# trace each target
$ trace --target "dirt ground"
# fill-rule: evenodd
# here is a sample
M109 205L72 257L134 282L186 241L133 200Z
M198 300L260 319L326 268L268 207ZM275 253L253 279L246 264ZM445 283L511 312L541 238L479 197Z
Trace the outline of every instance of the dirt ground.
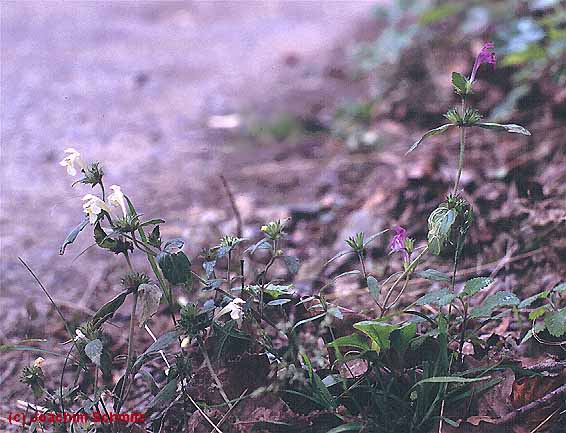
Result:
M61 258L57 251L68 230L81 220L81 196L88 192L84 186L69 187L72 180L58 164L64 148L71 146L79 149L87 160L102 160L109 184L120 184L141 210L166 219L165 235L180 235L188 239L190 252L195 255L204 241L215 241L217 232L210 233L213 226L231 221L229 206L217 176L223 172L235 185L244 212L251 212L260 194L265 217L277 214L278 199L308 203L313 198L308 186L300 183L324 164L324 157L293 164L294 150L272 145L252 149L239 135L208 128L207 121L212 115L280 110L272 104L288 94L303 93L303 101L319 97L322 83L316 70L317 62L302 63L305 58L319 58L319 65L332 54L336 41L348 39L356 22L369 14L374 4L367 2L195 2L99 3L83 2L64 3L38 2L2 2L2 202L1 213L2 247L1 269L2 337L26 337L13 327L25 312L25 302L44 304L41 294L16 258L20 256L30 264L58 301L89 307L100 285L112 291L105 279L111 258L92 249L76 260L72 259L91 243L85 235ZM293 166L290 183L274 179L258 184L256 173ZM261 191L271 191L276 194L263 196Z

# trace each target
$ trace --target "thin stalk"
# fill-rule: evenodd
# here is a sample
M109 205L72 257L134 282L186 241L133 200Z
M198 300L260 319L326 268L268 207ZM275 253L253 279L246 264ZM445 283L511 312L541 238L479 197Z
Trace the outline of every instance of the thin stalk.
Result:
M395 281L390 288L383 303L384 308L382 312L380 318L392 307L390 305L388 308L387 304L395 288L403 278L404 278L412 272L419 261L424 255L428 250L428 246L423 249L423 250L410 264L407 268Z
M453 191L453 195L456 195L458 189L463 167L465 151L465 126L461 125L459 126L460 132L459 159L458 162L458 172ZM465 99L466 98L462 97L461 106L461 115L463 119L465 112Z
M365 265L362 253L360 252L357 253L359 259L364 277L367 281L368 276Z

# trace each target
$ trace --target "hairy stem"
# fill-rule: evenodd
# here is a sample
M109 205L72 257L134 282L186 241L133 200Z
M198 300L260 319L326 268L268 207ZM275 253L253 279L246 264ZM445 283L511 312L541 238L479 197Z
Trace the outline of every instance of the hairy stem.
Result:
M453 190L453 195L456 195L458 189L463 167L465 152L465 126L461 125L459 126L460 132L459 157L458 164L458 171ZM461 115L463 119L465 112L465 99L466 98L462 97L461 108Z

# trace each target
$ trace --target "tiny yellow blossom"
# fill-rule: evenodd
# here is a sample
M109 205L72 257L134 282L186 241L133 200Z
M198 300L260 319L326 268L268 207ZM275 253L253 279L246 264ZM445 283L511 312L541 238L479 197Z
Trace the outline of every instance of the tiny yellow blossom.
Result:
M263 225L262 227L261 225L261 231L266 232L268 228L267 225Z
M75 176L77 173L75 166L76 163L81 169L85 169L85 165L81 158L80 153L76 149L72 148L68 148L63 151L68 155L62 160L61 160L59 164L67 169L67 173L71 176Z
M83 208L84 212L89 216L89 220L92 225L97 221L99 214L103 211L110 212L108 205L100 198L91 194L87 194L81 199L84 201Z
M109 188L113 191L108 197L108 201L110 205L116 207L120 207L125 217L127 214L125 201L125 197L119 185L113 185Z

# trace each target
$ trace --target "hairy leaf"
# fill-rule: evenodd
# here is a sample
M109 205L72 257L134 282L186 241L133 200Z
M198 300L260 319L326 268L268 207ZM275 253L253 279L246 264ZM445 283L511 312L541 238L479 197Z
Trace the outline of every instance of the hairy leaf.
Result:
M460 295L461 298L465 297L472 296L481 290L493 283L493 279L486 277L478 277L469 280L466 282L463 290Z
M138 311L138 316L139 326L142 327L147 320L154 314L157 313L162 295L161 289L156 285L152 283L147 284L141 284L138 289L140 295L138 299L138 302L141 307Z
M407 155L409 153L413 151L417 148L419 144L427 138L444 132L454 125L452 124L446 124L441 126L434 129L428 131L418 140L413 144L405 154Z
M95 339L86 344L85 349L85 353L92 362L96 365L100 367L100 359L102 354L103 346L103 342L99 339Z
M544 321L547 329L552 336L556 337L560 337L566 333L566 307L557 311L554 311L545 315L545 319Z
M490 129L509 132L510 133L517 133L525 135L530 136L531 134L527 129L519 125L515 124L501 124L489 122L480 122L475 125L485 129Z
M89 217L85 217L82 222L78 225L68 234L60 248L59 255L63 255L67 246L68 245L74 242L80 232L87 226L89 222Z

